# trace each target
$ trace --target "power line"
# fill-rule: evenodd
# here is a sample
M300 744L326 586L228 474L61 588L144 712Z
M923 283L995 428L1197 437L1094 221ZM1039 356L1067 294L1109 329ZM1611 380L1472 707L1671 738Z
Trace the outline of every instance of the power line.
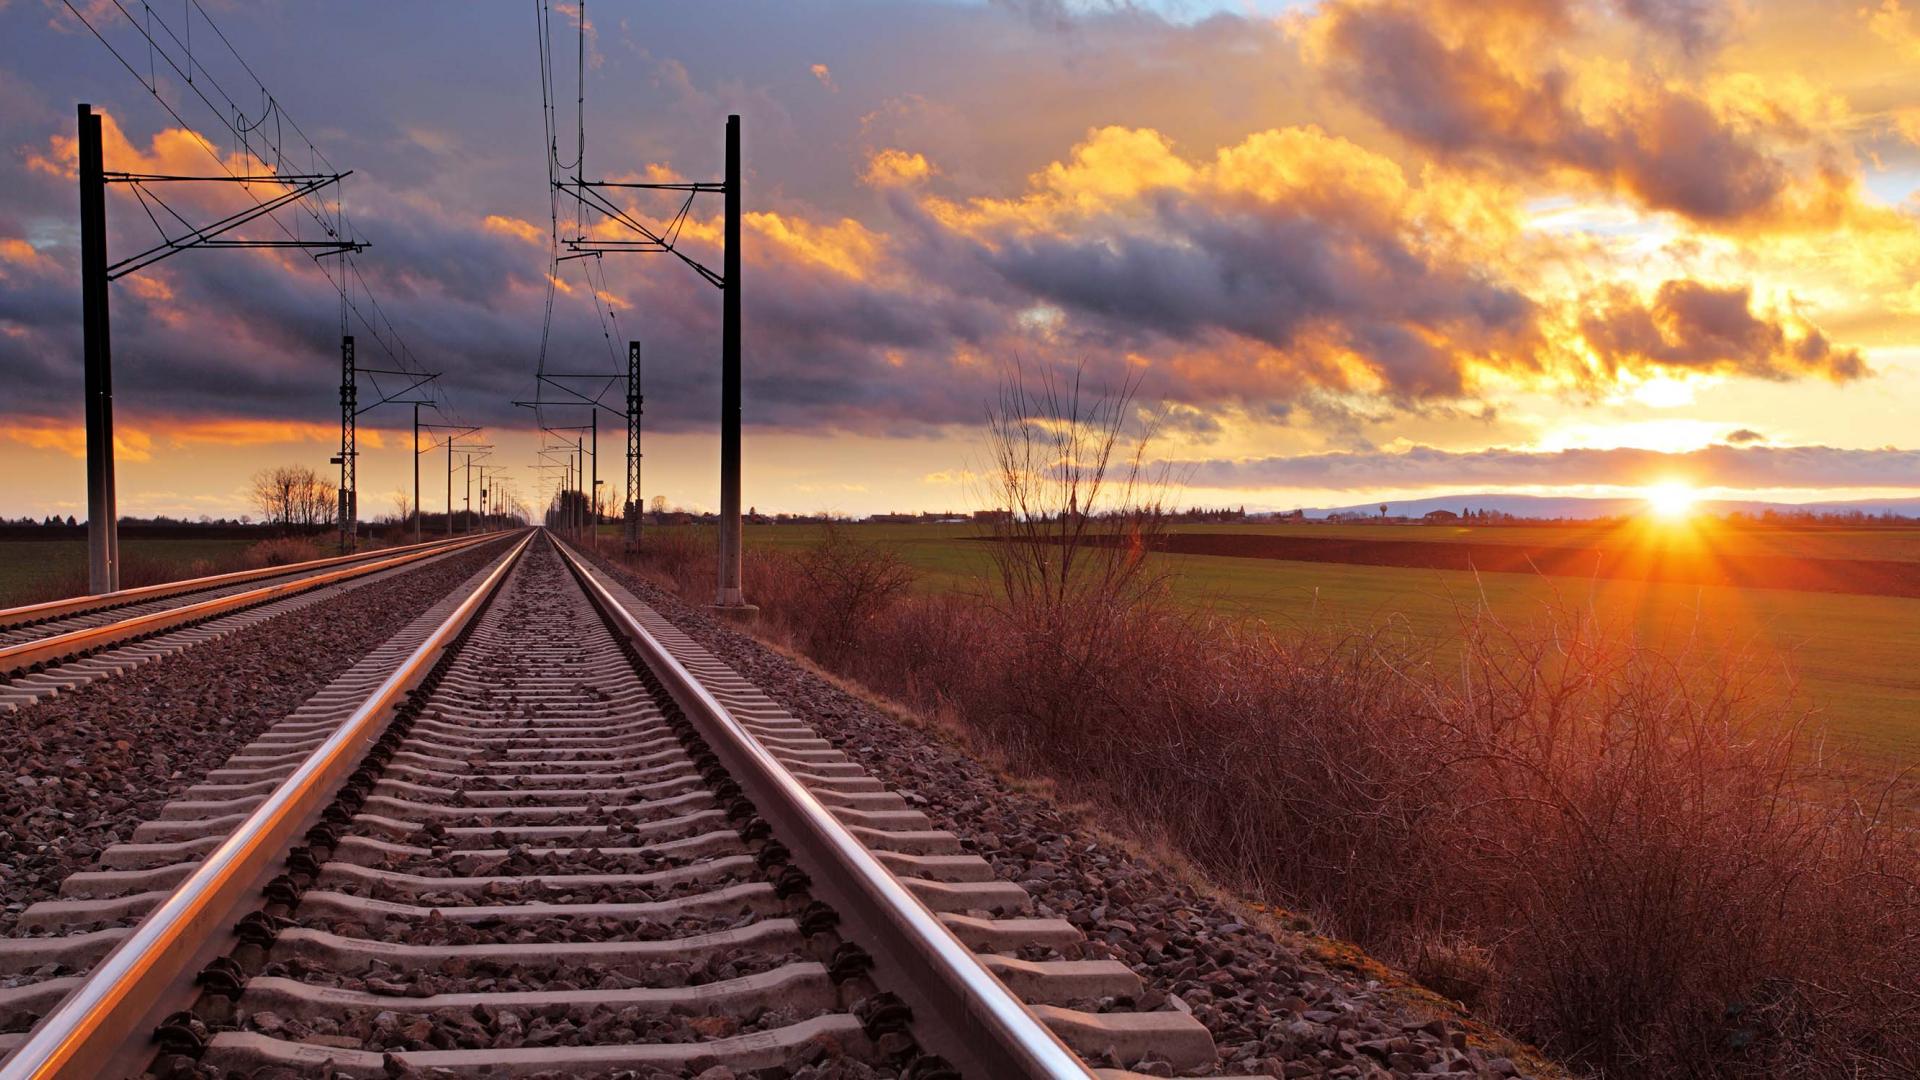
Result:
M312 172L337 171L266 86L198 0L191 0L183 21L184 38L144 0L140 3L145 24L120 0L110 1L149 49L149 71L145 76L71 0L62 3L141 85L180 127L190 133L219 168L243 187L258 208L267 204L252 190L253 176L239 174L162 93L158 83L159 59L177 76L234 139L243 166L249 157L274 174L284 172L286 132L289 128L307 149ZM351 252L340 252L341 266L338 282L316 258L316 264L341 297L343 332L350 312L383 351L399 367L426 373L378 302ZM255 85L262 101L257 118L249 122L245 111L212 71L193 57L191 27L195 10ZM331 205L306 198L293 199L329 238L365 245L352 231L342 194ZM273 212L278 206L261 211L289 240L298 243L301 237ZM272 174L256 178L266 183L283 184L282 178ZM436 388L436 396L451 410L451 402ZM275 121L271 137L265 129L268 119ZM173 42L171 50L158 34Z

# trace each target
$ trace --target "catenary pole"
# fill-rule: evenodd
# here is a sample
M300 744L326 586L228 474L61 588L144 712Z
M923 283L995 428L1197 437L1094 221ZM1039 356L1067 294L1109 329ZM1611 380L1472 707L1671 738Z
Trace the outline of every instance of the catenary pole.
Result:
M638 550L641 530L642 497L641 490L641 430L643 399L641 391L641 346L639 341L629 341L626 409L627 431L626 475L626 551L630 553Z
M589 410L591 430L591 481L590 485L591 513L589 538L591 544L597 548L598 529L600 512L598 489L599 483L597 467L597 420L600 410L596 407Z
M78 173L81 228L81 271L83 302L84 403L87 457L88 507L89 590L97 594L119 590L119 568L108 305L108 277L101 117L87 104L78 105Z
M721 505L717 605L723 607L745 607L742 590L741 455L742 390L741 349L741 205L740 116L728 115L725 131L725 162L722 344L721 463Z
M339 502L339 543L342 553L354 552L357 536L357 472L356 468L357 446L357 394L355 338L351 335L342 335L341 428Z
M414 516L413 539L416 544L422 541L422 510L420 502L419 433L420 429L419 402L413 405L413 512Z

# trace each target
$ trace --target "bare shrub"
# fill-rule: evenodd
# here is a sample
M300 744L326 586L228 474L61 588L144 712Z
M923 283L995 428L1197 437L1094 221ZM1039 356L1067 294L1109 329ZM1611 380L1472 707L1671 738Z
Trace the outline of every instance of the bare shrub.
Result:
M840 664L866 645L868 628L910 589L915 577L912 570L892 551L860 540L839 523L828 522L818 540L796 558L797 571L806 588L796 600L799 610L787 614L797 627L803 627L807 652L825 664Z
M657 527L643 533L640 553L635 561L673 584L677 591L691 602L696 602L694 588L696 581L710 589L717 557L717 540L710 531L683 527L664 528Z
M988 496L1003 513L995 522L991 554L996 591L991 602L1014 660L995 712L1014 727L1002 734L1015 739L1065 739L1082 728L1091 711L1111 707L1117 666L1129 664L1128 624L1164 613L1165 583L1146 555L1165 522L1156 484L1142 466L1151 428L1128 441L1135 386L1127 383L1110 396L1083 395L1079 371L1066 382L1047 368L1031 384L1017 368L1004 380L997 407L989 416L989 443L993 465Z
M999 617L974 597L947 593L904 598L870 622L864 648L846 658L840 670L899 700L918 703L932 714L950 705L976 707L997 692L999 674L995 666L1004 649L982 643L994 642L1002 627Z
M1420 937L1411 942L1405 960L1407 973L1423 986L1482 1014L1492 1012L1497 974L1487 949L1474 942L1456 935Z
M298 537L279 537L256 542L248 547L243 557L244 565L254 568L280 566L315 560L325 557L314 541Z

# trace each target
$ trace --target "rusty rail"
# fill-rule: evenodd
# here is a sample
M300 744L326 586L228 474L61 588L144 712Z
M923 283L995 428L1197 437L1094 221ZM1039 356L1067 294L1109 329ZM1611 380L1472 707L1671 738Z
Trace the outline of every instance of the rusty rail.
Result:
M327 570L342 559L325 560L299 565L318 568L321 572L243 592L153 612L98 626L79 629L0 648L0 674L11 673L101 647L338 582L396 567L498 538L496 534L411 546L394 555L382 551L383 558L367 561L349 556L353 564ZM137 589L102 596L123 597ZM202 578L198 588L207 588L211 578ZM286 568L275 568L284 575Z
M372 550L314 560L204 576L98 594L92 594L33 604L0 609L0 629L174 596L223 586L396 555L410 551L443 547L474 538L466 536L456 540L438 539L420 544Z

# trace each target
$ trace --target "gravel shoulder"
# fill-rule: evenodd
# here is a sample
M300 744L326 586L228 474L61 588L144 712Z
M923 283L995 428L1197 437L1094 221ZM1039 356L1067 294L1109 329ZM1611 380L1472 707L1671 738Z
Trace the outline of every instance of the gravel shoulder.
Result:
M493 543L358 588L297 612L263 621L203 647L192 648L21 709L0 721L0 910L0 934L9 934L26 905L55 896L65 876L88 867L103 848L128 839L136 826L403 627L419 613L503 551Z
M901 709L855 692L811 666L688 604L647 578L608 560L596 560L640 597L889 785L898 788L940 827L955 832L1005 879L1021 884L1035 899L1036 915L1065 918L1145 978L1149 994L1175 997L1213 1031L1226 1072L1283 1077L1562 1077L1567 1074L1345 943L1287 929L1282 914L1253 908L1116 838L1084 814L1014 784L955 744L947 733Z

